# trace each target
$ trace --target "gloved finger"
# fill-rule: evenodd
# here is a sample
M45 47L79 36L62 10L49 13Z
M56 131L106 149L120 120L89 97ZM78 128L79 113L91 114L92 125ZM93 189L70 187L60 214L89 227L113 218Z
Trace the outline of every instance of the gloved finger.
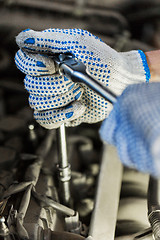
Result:
M106 55L108 54L107 49L111 49L97 37L93 35L87 31L79 29L48 29L41 32L30 30L21 33L17 36L16 41L20 48L37 53L37 52L41 53L45 53L53 55L55 53L64 53L69 52L71 53L85 64L87 68L89 74L93 72L95 77L98 79L104 79L108 78L110 74L107 70L107 64L101 63L101 59L97 53L97 49L99 49L99 53L106 51Z
M81 123L93 123L100 122L105 119L107 118L113 107L111 103L104 100L102 97L99 96L98 95L96 100L93 105L93 101L89 102L91 103L89 105L88 102L86 92L85 92L82 97L81 100L82 103L87 107L85 112L83 115L76 119L70 122L67 122L66 125L68 127L73 127L77 126Z
M71 104L70 105L63 108L57 109L53 109L45 111L34 111L34 117L37 122L42 126L48 129L58 128L62 123L66 123L75 119L84 114L86 108L80 101L76 101Z
M17 37L16 36L16 41L19 47L24 49L28 51L46 53L56 53L63 52L81 53L82 51L86 52L87 48L86 43L91 41L94 43L91 45L89 44L88 44L93 51L96 49L96 46L92 46L97 44L97 38L99 43L100 39L97 37L88 32L88 31L80 29L47 29L43 31L34 31L29 29L19 33Z
M46 110L55 108L59 108L68 105L68 104L81 98L82 95L84 90L77 84L75 84L71 90L67 92L60 95L46 96L39 96L31 94L29 96L29 101L30 107L36 110Z
M69 79L62 75L56 74L52 75L50 75L46 76L38 77L26 75L25 79L24 80L24 84L27 91L31 94L33 94L39 96L51 96L64 93L67 91L71 90L72 88L75 84Z
M46 55L34 54L29 53L25 52L20 49L16 54L15 57L15 62L20 71L21 71L26 74L32 76L50 75L55 73L55 65L53 60L47 56Z

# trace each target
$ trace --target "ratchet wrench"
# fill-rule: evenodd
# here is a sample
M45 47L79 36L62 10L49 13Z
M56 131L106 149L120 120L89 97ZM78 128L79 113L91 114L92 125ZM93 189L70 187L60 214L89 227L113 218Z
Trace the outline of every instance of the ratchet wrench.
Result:
M69 53L65 53L67 54L60 54L52 56L52 58L54 61L56 69L56 72L63 74L74 82L83 83L87 85L87 86L113 104L116 102L116 95L105 86L87 74L86 70L86 66L80 61L72 55ZM59 162L61 166L61 170L59 167L60 175L65 176L63 175L69 176L68 180L64 180L60 178L61 184L62 182L63 201L66 205L70 206L70 202L71 200L69 183L70 177L69 166L68 161L66 147L66 142L65 127L64 122L57 131L58 131L58 135L62 137L59 140Z
M54 61L56 66L56 70L60 72L59 73L63 74L69 78L74 82L84 83L94 91L100 95L113 104L116 102L116 96L114 93L101 83L93 78L89 75L88 75L86 71L86 67L81 61L77 59L72 55L67 53L68 54L63 54L55 55L53 58Z

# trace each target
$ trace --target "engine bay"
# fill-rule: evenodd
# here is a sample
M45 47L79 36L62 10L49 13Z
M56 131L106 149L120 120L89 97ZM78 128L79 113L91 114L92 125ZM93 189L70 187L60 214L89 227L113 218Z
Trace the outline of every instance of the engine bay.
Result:
M0 5L0 86L0 209L0 239L11 240L18 239L45 240L78 240L82 239L93 240L114 239L118 240L145 239L159 239L153 236L153 226L148 219L148 196L154 196L150 201L152 203L158 195L158 180L152 180L148 174L144 174L132 169L122 166L115 147L103 143L100 138L99 131L101 123L93 124L83 124L74 128L66 128L66 134L62 130L47 130L38 125L33 118L33 112L28 103L28 94L23 85L24 76L16 67L14 61L15 54L18 49L15 42L16 35L24 29L29 28L36 30L41 30L49 28L77 28L86 29L102 39L106 43L116 50L122 52L139 49L146 51L160 49L160 2L155 0L150 1L114 0L98 1L90 0L86 1L82 0L46 0L1 0ZM155 185L157 190L149 188L149 181ZM61 136L65 141L63 146L59 145ZM154 228L159 229L159 224ZM64 165L62 160L66 161Z

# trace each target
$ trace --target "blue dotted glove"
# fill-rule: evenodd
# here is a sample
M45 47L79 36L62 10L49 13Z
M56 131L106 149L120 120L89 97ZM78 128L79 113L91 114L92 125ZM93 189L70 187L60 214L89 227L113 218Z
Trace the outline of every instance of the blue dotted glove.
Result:
M123 163L128 166L133 167L143 172L150 173L155 176L160 177L160 93L160 83L152 83L150 84L138 84L132 85L126 88L122 94L118 99L115 105L108 118L104 121L100 130L100 134L103 140L109 143L113 144L117 147L120 158Z
M49 29L39 32L31 30L26 30L22 32L17 36L16 41L20 48L15 57L16 64L19 69L26 74L24 82L25 86L29 93L29 104L34 110L34 117L40 124L46 128L58 128L64 121L66 126L75 126L83 122L92 123L98 122L104 120L108 115L112 108L111 104L106 101L101 97L86 86L82 84L76 84L64 76L55 73L55 65L50 55L57 53L64 53L69 52L73 54L86 65L87 71L88 74L95 78L115 92L115 94L120 95L124 88L129 84L149 81L149 72L144 53L141 51L133 51L125 53L119 53L114 50L104 43L98 38L87 31L76 29Z

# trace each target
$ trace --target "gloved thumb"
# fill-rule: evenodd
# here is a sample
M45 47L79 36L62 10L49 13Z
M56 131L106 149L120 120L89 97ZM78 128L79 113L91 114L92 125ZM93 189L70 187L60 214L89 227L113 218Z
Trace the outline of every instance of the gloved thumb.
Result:
M68 38L67 30L59 29L49 29L42 31L36 31L29 29L23 30L25 31L20 32L16 38L16 42L19 47L27 51L31 52L48 53L46 54L52 53L50 54L57 53L61 53L68 52L71 48L73 49L76 44L76 41L70 41ZM73 40L75 40L72 35L69 37Z
M49 75L54 74L56 71L56 69L54 61L50 58L45 55L39 54L34 54L26 52L25 52L20 49L16 54L15 57L15 62L18 68L24 73L28 75L33 76Z

